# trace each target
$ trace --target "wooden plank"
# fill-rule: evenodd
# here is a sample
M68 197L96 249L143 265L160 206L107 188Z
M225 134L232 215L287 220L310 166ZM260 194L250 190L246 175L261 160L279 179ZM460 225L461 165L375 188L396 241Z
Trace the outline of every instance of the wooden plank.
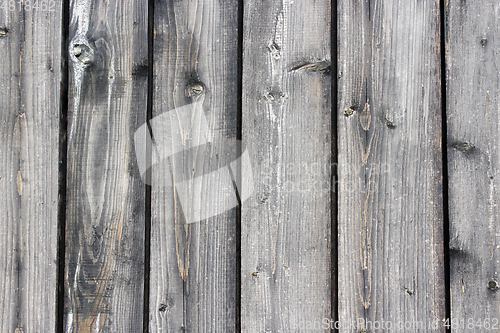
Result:
M366 322L389 322L397 329L400 322L407 326L405 332L430 331L429 325L437 325L436 331L445 331L440 321L445 317L445 293L444 286L441 127L440 32L439 1L343 1L338 1L338 74L339 199L339 319L348 322L360 320L357 331L348 326L341 330L356 332L363 328L373 331Z
M331 10L330 1L307 2L303 1L249 1L244 4L243 68L243 138L251 155L255 189L251 198L242 206L241 249L242 271L241 332L302 332L308 323L322 323L322 319L331 319L331 181L330 166L332 154L330 50Z
M0 287L2 291L0 298L0 331L5 332L55 332L56 323L57 246L58 232L58 169L60 90L61 73L60 66L62 8L59 2L54 2L53 6L35 9L15 3L0 8L0 77L2 96L0 100L0 190L1 215L0 220Z
M218 159L232 160L236 157L234 149L230 150L224 142L236 139L238 106L238 4L234 1L184 1L163 0L155 2L154 25L154 86L152 132L156 144L160 144L160 139L171 135L176 145L181 143L174 139L185 129L179 118L165 127L155 125L157 117L173 110L185 110L196 103L201 106L212 136L212 143L197 150L186 150L161 161L153 166L152 177L150 303L150 332L234 332L236 323L236 284L237 280L236 243L236 209L231 209L222 214L191 224L189 204L182 204L178 186L175 190L172 184L185 180L189 183L192 179L191 170L199 176L216 169ZM191 202L200 202L206 196L212 197L216 205L230 202L223 195L223 184L212 183L203 178L201 191L189 192ZM183 136L182 143L193 140Z
M69 122L67 176L67 200L65 298L65 332L142 332L143 309L145 186L141 179L134 151L134 131L147 120L147 75L148 57L147 28L148 8L146 0L104 1L72 0L70 6L69 54L70 58L69 109L71 117Z
M450 262L451 316L458 326L452 327L453 332L469 332L486 331L486 327L475 326L490 321L490 330L496 331L500 326L500 300L497 293L500 267L499 199L500 179L498 172L500 153L500 120L498 111L500 104L499 72L500 58L498 54L500 26L500 4L496 1L481 0L472 2L449 1L447 21L448 27L446 42L447 80L447 129L450 227Z

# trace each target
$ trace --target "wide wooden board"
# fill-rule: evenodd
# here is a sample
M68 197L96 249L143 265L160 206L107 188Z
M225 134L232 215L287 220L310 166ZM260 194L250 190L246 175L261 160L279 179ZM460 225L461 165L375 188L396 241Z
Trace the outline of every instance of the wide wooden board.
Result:
M441 321L445 316L445 291L443 246L442 162L441 139L440 18L439 1L342 1L338 2L338 118L339 234L339 320L347 323L360 320L355 329L346 325L341 332L359 332L362 328L374 331L365 322L390 322L396 329L399 322L406 326L404 332L431 331L428 325L436 325L436 331L445 331ZM387 331L385 325L380 331Z
M330 1L249 1L244 4L242 120L242 136L250 155L255 185L253 195L242 205L241 250L241 332L301 332L308 322L322 324L322 320L331 318L331 294L332 290L331 267L331 167L332 154L331 73L331 10Z
M69 60L69 105L67 171L65 298L65 332L139 332L143 329L144 263L145 185L141 179L134 149L134 132L146 121L147 109L148 36L147 31L148 6L145 0L106 1L74 0L70 3Z
M186 149L154 163L151 174L151 259L150 282L150 332L234 332L236 325L237 254L236 249L236 207L219 214L196 222L191 219L198 204L208 208L231 203L224 195L228 189L233 190L233 184L207 178L207 174L226 165L218 165L220 160L232 161L237 158L234 145L237 137L238 93L238 3L234 1L185 1L161 0L155 1L154 24L153 117L151 122L152 136L155 146L151 152L163 155L162 140L171 137L173 146L183 145ZM184 120L195 121L206 119L207 128L197 128L189 133L190 125L180 120L181 110L188 112L198 111ZM211 141L209 145L197 146L193 139L206 130L210 131ZM187 191L187 200L181 196L182 181L188 188L195 177L201 180L196 189ZM167 116L174 115L172 122L160 122L158 116ZM190 147L197 147L188 150L188 142L192 142Z

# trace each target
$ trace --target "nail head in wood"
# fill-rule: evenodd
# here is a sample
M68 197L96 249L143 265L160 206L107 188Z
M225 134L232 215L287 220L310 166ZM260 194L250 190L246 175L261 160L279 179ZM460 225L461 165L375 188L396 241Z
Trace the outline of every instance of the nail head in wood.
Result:
M494 292L498 291L499 288L498 281L494 279L493 279L488 282L488 289L492 290L490 291L496 291Z
M201 95L204 91L205 90L204 85L204 84L198 81L191 81L186 87L186 96L189 97L193 97Z
M357 109L357 107L356 106L352 106L350 107L344 111L344 116L348 117L352 115L353 115L353 114Z
M94 57L93 52L90 47L84 44L74 44L72 48L72 52L75 57L84 65L88 65L93 61Z
M270 101L274 101L275 98L273 93L269 92L267 93L262 97L266 100Z
M268 48L272 55L274 59L279 59L281 57L280 48L276 43L275 41L268 46Z

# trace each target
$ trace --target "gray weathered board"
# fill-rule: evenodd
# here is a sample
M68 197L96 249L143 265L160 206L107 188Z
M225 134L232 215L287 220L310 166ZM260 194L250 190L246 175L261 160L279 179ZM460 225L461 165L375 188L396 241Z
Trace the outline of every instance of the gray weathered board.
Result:
M440 14L438 1L369 1L339 0L338 5L338 122L339 232L338 247L339 318L345 321L363 319L372 321L411 322L422 322L429 331L429 323L439 324L437 331L445 331L441 321L445 316L445 287L443 253L442 161L441 150ZM404 332L418 331L416 326ZM356 331L347 328L340 331Z
M46 332L56 330L57 259L58 237L58 175L60 94L62 11L60 2L56 3L52 11L37 11L16 3L0 9L0 85L1 89L0 108L0 203L0 288L0 332Z
M500 4L493 0L446 0L441 14L439 0L344 0L332 1L130 0L65 0L34 9L26 0L11 4L0 0L0 287L0 332L9 332L195 332L303 332L308 326L323 332L325 319L339 319L342 324L358 320L412 323L404 332L445 331L446 297L443 196L448 189L451 332L473 332L498 330L500 317L499 283L500 255L499 213L500 118L499 59ZM182 134L182 144L193 146L197 137L176 114L191 106L201 106L212 141L161 160L158 144L168 135ZM227 195L246 174L231 174L231 182L207 177L237 158L246 147L250 157L254 184L252 196L236 209ZM190 223L197 203L211 208L234 207L200 222ZM68 130L62 134L61 109L65 107L64 54L68 51ZM446 92L442 91L441 19L446 15ZM63 304L58 304L58 259L65 259ZM153 119L169 113L175 117L159 129ZM146 122L149 110L153 118L142 138L133 135ZM155 160L154 168L141 179L139 167ZM446 97L447 134L443 136L443 93ZM64 27L64 4L69 5L69 27ZM449 185L442 176L443 163L448 167ZM360 332L347 324L341 332ZM66 138L67 152L58 153ZM194 192L194 178L203 179ZM58 258L58 243L66 246ZM69 34L66 46L62 41L65 30ZM60 323L57 308L65 310ZM443 162L443 137L447 145Z
M65 297L65 332L139 332L143 329L145 190L145 185L141 180L134 152L133 132L145 122L147 113L148 53L147 23L148 19L147 0L108 1L72 0L70 4L70 21L68 46L69 58L69 105L67 173Z
M250 199L243 204L241 210L241 332L296 332L301 323L307 321L320 321L331 316L331 183L330 164L332 153L331 94L331 24L331 1L248 1L244 3L242 121L242 137L250 153L256 190Z
M234 332L236 324L236 296L238 264L236 260L236 235L237 209L233 208L217 216L195 223L189 223L193 207L181 201L179 192L174 190L172 184L186 181L188 185L194 178L215 170L221 160L230 161L236 159L236 151L227 146L227 142L235 142L237 132L238 108L238 3L234 1L183 1L155 0L154 31L153 120L160 115L176 114L174 109L190 107L196 103L202 107L211 133L212 142L174 155L155 164L151 176L152 191L151 208L151 255L149 319L151 332ZM189 192L189 200L204 204L211 199L216 199L213 204L219 204L228 199L223 196L223 186L233 187L232 183L212 182L207 178L203 178L200 192ZM183 133L183 143L196 139L184 132L187 124L174 117L169 126L157 127L152 124L152 140L160 145L159 141L172 133Z
M498 293L498 287L500 264L499 200L500 180L499 170L500 162L500 94L500 56L497 51L500 46L500 2L492 0L471 1L466 2L453 0L448 2L447 13L446 59L447 63L447 111L450 233L450 262L451 318L455 319L457 327L451 329L455 332L471 332L486 331L487 319L490 324L490 330L496 331L500 330L500 301ZM484 329L475 325L484 324Z

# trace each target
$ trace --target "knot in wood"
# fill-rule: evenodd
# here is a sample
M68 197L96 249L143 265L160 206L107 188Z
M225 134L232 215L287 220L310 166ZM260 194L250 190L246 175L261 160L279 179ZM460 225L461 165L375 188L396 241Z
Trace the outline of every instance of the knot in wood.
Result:
M0 29L0 38L4 37L8 34L9 30L7 28L3 27L1 28Z
M474 145L469 143L470 142L457 142L451 144L451 147L461 152L466 154L470 154L474 152L475 148L475 146Z

